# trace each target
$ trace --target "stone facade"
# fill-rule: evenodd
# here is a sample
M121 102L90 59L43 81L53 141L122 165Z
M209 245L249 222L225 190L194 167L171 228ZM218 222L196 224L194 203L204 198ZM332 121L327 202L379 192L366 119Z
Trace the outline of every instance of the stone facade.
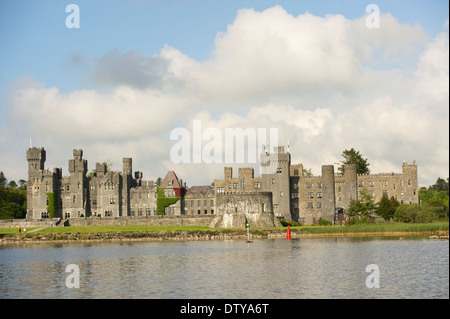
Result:
M266 150L261 154L262 172L262 177L254 177L252 169L240 170L238 178L233 178L231 168L225 167L224 172L225 180L215 180L216 191L217 197L221 194L240 194L248 192L261 192L272 193L273 213L277 219L289 219L309 225L315 223L320 219L324 219L339 225L346 217L345 213L349 206L351 199L357 199L363 189L369 192L377 203L385 195L389 197L394 196L401 204L418 203L418 182L417 165L415 161L411 164L403 163L402 168L402 173L388 173L361 175L356 174L356 164L345 165L343 175L336 174L333 165L322 165L322 175L316 176L304 176L303 164L291 164L289 151L285 152L283 146L274 148L272 154ZM260 185L255 183L261 183L262 187L257 189L248 185ZM266 166L270 170L264 170Z
M336 174L333 165L323 165L320 176L304 176L303 164L291 164L291 154L282 147L274 147L273 153L265 149L261 155L262 177L255 177L253 168L239 168L237 177L233 177L232 167L224 167L224 179L214 179L214 186L196 186L188 187L176 175L174 171L169 171L159 187L167 198L180 198L177 202L165 208L165 216L223 216L211 223L215 225L240 225L242 220L251 220L260 225L277 224L277 220L288 219L311 225L321 219L325 219L335 224L341 223L352 199L357 199L363 189L374 197L375 203L384 196L395 197L401 204L418 203L418 180L417 165L415 161L411 164L403 163L401 173L387 173L363 175L356 175L356 165L346 165L344 175ZM51 171L44 168L46 153L44 149L34 147L27 150L28 170L27 193L27 220L53 218L65 219L92 216L107 218L132 217L147 217L157 215L157 189L153 181L142 181L142 173L138 171L132 176L132 158L123 158L123 172L108 171L106 163L97 163L95 173L87 175L88 163L83 158L83 150L73 150L73 159L69 160L68 166L70 175L62 177L62 168L56 168ZM48 211L49 200L53 196L57 202L55 216ZM233 217L236 223L226 222Z
M83 159L83 150L73 150L74 158L69 160L68 166L70 175L63 177L61 168L55 168L52 172L43 168L47 154L44 149L34 147L27 150L28 170L27 193L27 219L58 218L66 219L90 216L103 217L145 216L156 215L156 189L152 181L142 181L142 172L136 172L133 179L132 172L132 158L123 158L123 172L108 171L106 163L96 163L95 173L91 176L87 176L88 166L87 161ZM57 199L55 216L50 216L48 211L49 199L52 194Z

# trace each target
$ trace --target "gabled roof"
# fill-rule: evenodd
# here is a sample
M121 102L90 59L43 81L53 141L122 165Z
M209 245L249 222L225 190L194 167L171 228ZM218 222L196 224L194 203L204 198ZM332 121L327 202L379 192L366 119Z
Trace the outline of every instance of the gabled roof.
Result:
M214 195L214 188L213 188L210 186L191 186L186 193L186 195L191 195L195 197L200 195L205 196L209 193L212 195Z
M163 189L170 188L181 188L181 184L179 180L174 171L168 171L168 172L163 180L160 185L160 188L165 188ZM169 181L171 181L171 185L169 185Z

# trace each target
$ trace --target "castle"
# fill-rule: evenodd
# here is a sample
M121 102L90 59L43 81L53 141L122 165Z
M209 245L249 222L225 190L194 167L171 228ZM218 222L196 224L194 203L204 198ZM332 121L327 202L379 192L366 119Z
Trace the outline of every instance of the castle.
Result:
M362 189L366 189L377 201L384 196L393 196L401 203L418 203L418 185L417 164L402 163L402 173L390 173L363 175L357 175L355 165L346 165L344 175L335 174L333 165L322 165L322 176L304 176L302 164L291 164L291 157L289 151L285 152L284 146L277 146L272 152L264 151L261 155L262 177L255 177L253 168L239 168L237 177L233 177L232 167L224 167L224 179L214 179L214 186L196 186L188 187L177 176L174 171L169 171L158 187L151 181L144 181L142 173L138 171L133 174L131 158L123 158L123 172L109 171L106 163L96 163L95 171L88 174L87 160L83 159L83 150L73 149L73 158L68 161L69 176L63 176L61 168L45 169L46 153L44 148L31 147L27 151L28 170L27 193L27 219L59 218L64 219L93 216L115 218L130 216L153 216L158 214L171 215L203 215L230 216L234 214L245 214L246 218L257 216L274 216L276 220L283 219L298 221L305 224L312 224L323 218L338 225L346 218L345 214L351 199L356 199ZM158 208L158 198L160 203L163 207Z

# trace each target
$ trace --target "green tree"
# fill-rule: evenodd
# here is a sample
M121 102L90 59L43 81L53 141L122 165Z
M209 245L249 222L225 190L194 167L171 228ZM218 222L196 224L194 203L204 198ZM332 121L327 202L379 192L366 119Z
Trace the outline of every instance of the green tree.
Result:
M377 207L372 197L365 188L360 192L361 196L357 199L351 199L349 207L347 211L347 215L358 219L363 222L367 222L370 216L372 216L376 211Z
M18 187L17 183L13 180L11 180L8 184L8 188L13 189L17 188Z
M399 203L393 196L389 199L387 196L383 196L381 200L376 204L376 208L375 213L379 216L383 217L386 220L390 220L394 215L397 208L400 204Z
M449 178L447 178L447 181L442 178L439 177L436 182L435 184L430 186L429 189L437 191L445 191L447 194L448 196L449 188Z
M369 174L370 172L368 160L367 158L363 158L362 154L358 151L357 151L353 148L349 149L351 150L344 150L341 155L344 159L341 161L341 165L338 169L338 171L342 174L344 174L345 166L347 164L356 164L357 170L357 174Z
M0 188L5 188L7 184L7 180L3 172L1 170L0 175Z
M20 179L19 182L19 189L24 190L26 190L27 182L26 180Z
M400 205L396 210L394 216L394 220L398 222L413 223L428 223L434 220L438 219L438 217L434 210L424 206L419 206L421 205L415 203L413 204L408 204Z
M158 177L155 183L155 185L159 187L162 181L161 177Z

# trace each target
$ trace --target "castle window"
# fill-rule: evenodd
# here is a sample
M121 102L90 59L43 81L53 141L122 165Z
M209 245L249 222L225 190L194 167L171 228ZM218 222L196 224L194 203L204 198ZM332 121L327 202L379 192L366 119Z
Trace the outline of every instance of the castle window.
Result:
M412 185L411 184L411 180L409 178L408 180L408 186Z
M199 210L197 212L199 216L201 214L201 210Z
M255 188L259 189L260 187L260 182L255 182L254 185Z
M214 209L211 209L211 214L214 214Z
M338 192L341 192L341 186L338 186Z
M110 196L110 204L115 204L115 197L114 196Z
M245 178L242 178L241 181L241 189L245 189L246 187L246 182Z
M142 208L138 208L138 216L142 216L143 214L143 209Z
M403 180L400 180L400 186L403 186Z
M277 168L277 173L282 173L282 169L281 168Z
M231 183L228 183L228 189L231 189Z
M317 202L317 207L318 209L322 208L322 202Z
M233 183L233 187L234 189L238 189L238 183Z
M172 186L172 180L168 180L168 186Z
M312 188L312 183L306 183L306 188Z
M217 187L217 194L224 194L224 188L222 187Z
M313 192L309 192L308 194L308 198L310 199L314 198L314 193Z
M317 183L317 188L322 188L322 183L320 182Z
M389 197L388 196L388 191L387 190L383 190L382 195L383 196Z
M205 208L204 212L205 216L207 214L207 210Z
M280 197L283 197L284 193L283 195L283 191L280 192Z
M73 195L73 203L77 202L76 201L76 195Z
M294 175L297 176L299 175L299 170L298 169L294 169Z
M314 208L314 203L312 202L307 202L306 204L306 208Z
M97 200L92 200L92 206L95 207L97 206Z
M66 187L67 192L68 191L70 190L70 186L68 184Z
M275 178L272 178L272 184L275 184Z
M322 198L322 192L317 192L317 198Z
M201 200L197 200L197 207L200 207L201 205Z

